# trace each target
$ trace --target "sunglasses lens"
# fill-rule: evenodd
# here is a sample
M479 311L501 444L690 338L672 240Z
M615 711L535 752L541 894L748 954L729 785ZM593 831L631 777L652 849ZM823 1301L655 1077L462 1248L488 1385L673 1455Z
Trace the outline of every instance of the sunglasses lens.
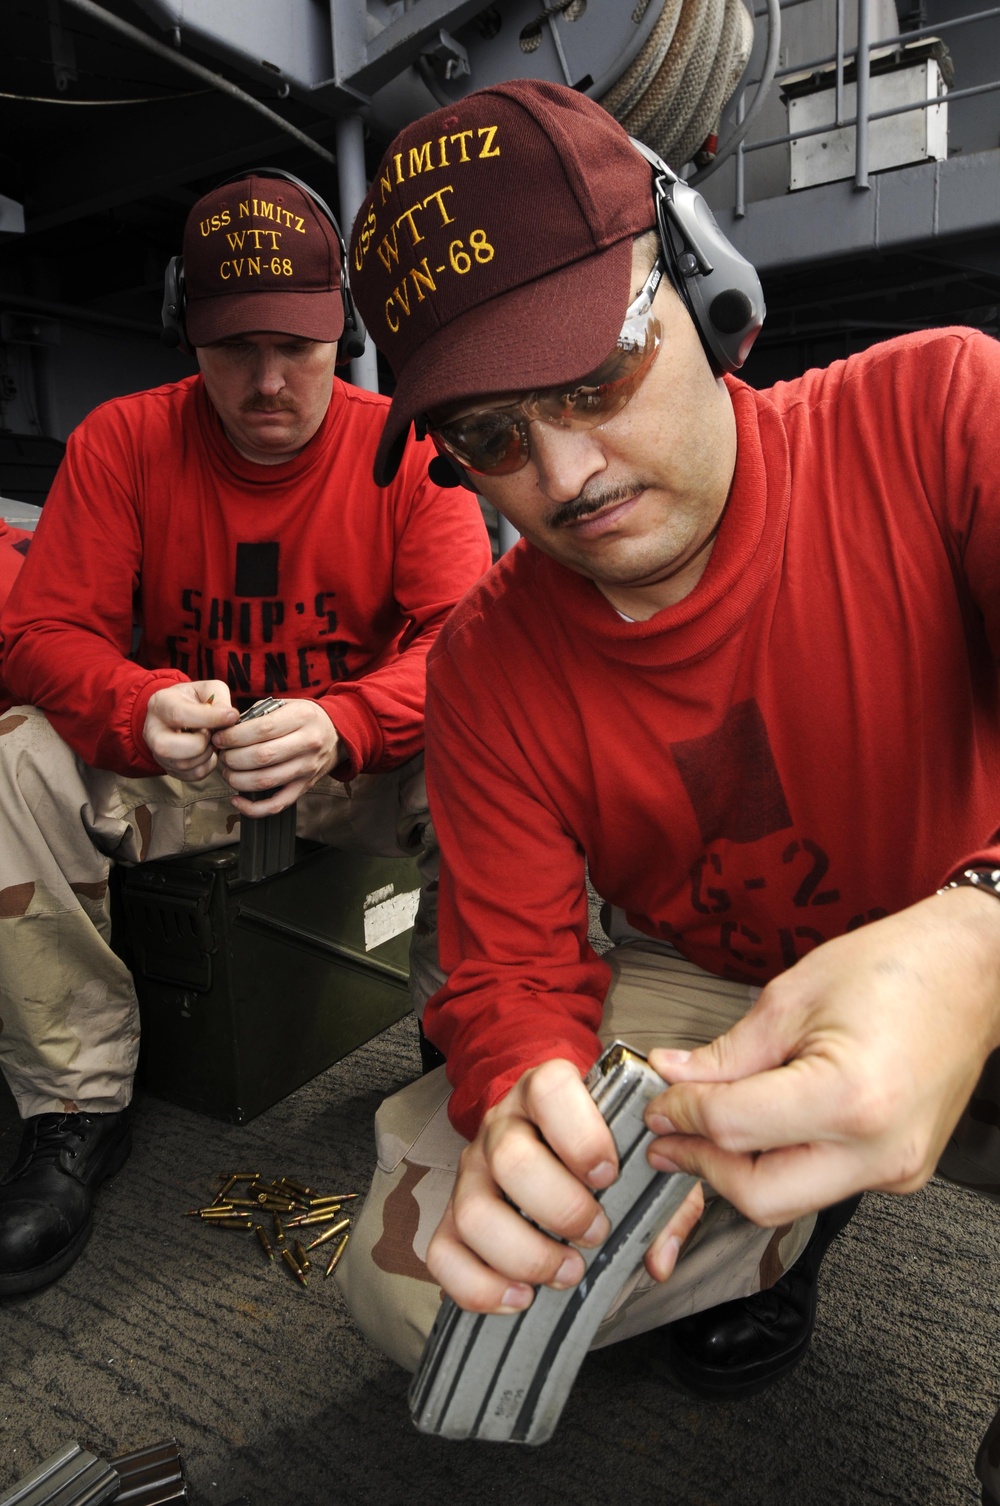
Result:
M626 406L645 377L660 343L660 327L657 320L650 319L642 343L619 345L599 368L571 388L549 389L532 394L524 406L529 416L567 425L595 426L609 420Z
M515 407L478 410L462 417L436 425L431 419L428 426L442 447L467 469L486 475L507 475L522 469L530 457L528 422L538 420L564 427L594 427L610 420L627 405L646 376L661 342L661 326L647 299L645 307L634 315L631 308L617 345L600 367L569 387L540 389L526 394Z
M522 468L528 456L527 426L520 414L501 410L485 410L441 426L435 430L437 438L462 464L479 473L495 475L507 474Z

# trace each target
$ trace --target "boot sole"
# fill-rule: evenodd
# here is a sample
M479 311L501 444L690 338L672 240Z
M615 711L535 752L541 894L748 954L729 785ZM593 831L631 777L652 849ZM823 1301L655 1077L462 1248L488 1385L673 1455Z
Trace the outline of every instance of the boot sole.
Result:
M76 1260L90 1238L93 1224L93 1215L89 1213L86 1221L64 1248L46 1262L24 1271L0 1274L0 1298L28 1293L46 1286L60 1277ZM128 1158L132 1147L130 1130L126 1130L122 1139L109 1155L107 1162L94 1183L94 1190L117 1172Z

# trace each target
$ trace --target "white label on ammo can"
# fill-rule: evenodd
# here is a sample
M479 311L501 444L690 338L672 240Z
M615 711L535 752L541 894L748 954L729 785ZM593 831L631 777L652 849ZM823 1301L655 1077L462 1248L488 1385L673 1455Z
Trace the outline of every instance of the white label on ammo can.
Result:
M369 951L411 928L415 919L419 897L419 889L396 895L391 892L394 887L390 884L366 897L364 918L365 950Z

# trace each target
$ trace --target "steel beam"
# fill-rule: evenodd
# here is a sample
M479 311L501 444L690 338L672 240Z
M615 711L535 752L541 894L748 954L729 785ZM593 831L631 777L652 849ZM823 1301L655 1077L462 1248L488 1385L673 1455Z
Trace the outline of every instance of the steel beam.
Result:
M872 174L869 193L857 193L853 178L747 204L745 216L739 219L731 209L714 210L724 232L761 273L925 245L949 237L994 233L1000 220L1000 148Z
M219 95L211 94L185 101L184 114L172 116L169 151L150 152L151 133L131 126L114 132L93 127L67 135L61 149L32 162L24 210L27 231L35 233L172 190L179 184L222 176L251 161L266 162L285 155L295 145L287 135L256 127L249 116L230 107ZM323 192L322 181L332 181L331 170L318 163L300 171ZM333 122L324 123L320 134L333 133Z
M357 114L338 119L336 136L337 148L340 220L345 240L349 244L353 222L367 191L367 180L365 164L363 122ZM351 381L356 385L370 391L378 391L377 357L374 345L369 337L363 355L350 363Z
M334 28L334 83L368 96L390 81L418 59L424 47L443 29L454 31L483 11L486 0L421 0L364 45L359 37L355 3L345 4L345 0L331 0L331 16ZM364 5L360 4L361 24L364 18ZM338 56L338 46L344 50Z

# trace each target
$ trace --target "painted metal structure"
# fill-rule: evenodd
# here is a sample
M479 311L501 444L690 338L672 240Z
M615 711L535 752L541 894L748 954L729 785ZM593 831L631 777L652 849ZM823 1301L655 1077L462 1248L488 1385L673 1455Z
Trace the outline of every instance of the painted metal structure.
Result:
M9 0L0 13L0 130L7 145L0 167L0 493L6 489L4 446L24 451L62 440L83 414L106 397L183 374L183 359L158 347L159 279L189 206L219 178L265 162L297 172L337 205L346 229L385 144L407 120L497 78L531 75L567 82L599 97L649 46L669 0L286 0L86 0ZM723 112L717 159L685 169L712 204L723 230L762 273L770 314L745 375L762 384L901 329L954 321L996 330L1000 291L1000 7L970 0L746 0L754 9L755 42L743 84ZM918 96L884 102L885 81L906 70L921 47L934 53L937 78ZM922 162L912 147L878 156L874 132L913 132L914 118L936 116L937 139ZM834 143L850 159L848 176L810 172ZM370 350L351 376L369 388L387 379ZM804 99L815 123L803 125L788 107Z
M1000 8L946 0L885 4L877 0L786 0L782 7L782 52L766 108L728 164L702 185L724 231L763 274L770 314L753 371L762 382L819 363L895 332L952 322L972 324L999 334L1000 255L995 247L1000 213ZM797 189L793 162L825 141L849 152L848 171ZM906 71L919 50L936 55L939 85L893 102L885 98L882 84ZM898 146L899 164L883 167L872 151L875 132L894 132L893 151L905 135L913 142L913 116L928 118L926 160L913 162L910 146ZM815 82L816 123L805 129L787 106L810 76ZM760 70L760 38L743 87L749 98ZM731 102L731 118L737 122L744 106L740 95Z

